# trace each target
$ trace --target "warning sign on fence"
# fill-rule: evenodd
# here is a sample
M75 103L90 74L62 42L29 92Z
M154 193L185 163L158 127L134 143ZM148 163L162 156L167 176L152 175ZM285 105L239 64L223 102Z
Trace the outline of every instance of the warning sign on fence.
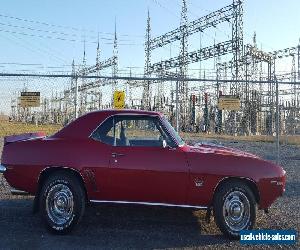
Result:
M117 109L124 109L125 107L125 92L123 91L115 91L114 94L114 108Z
M23 107L39 107L40 105L40 92L21 92L20 101L20 106Z
M238 97L230 96L221 96L219 99L218 105L218 109L221 110L228 110L239 111L241 106L240 99Z

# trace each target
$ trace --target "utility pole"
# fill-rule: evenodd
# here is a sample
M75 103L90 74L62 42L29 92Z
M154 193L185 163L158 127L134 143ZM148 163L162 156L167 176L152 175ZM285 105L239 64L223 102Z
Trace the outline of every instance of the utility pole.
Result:
M181 44L180 51L179 59L180 63L180 76L184 79L187 75L187 66L188 60L187 56L188 50L188 40L187 42L188 32L187 7L186 0L183 0L182 5L181 17L180 26L180 46ZM183 124L186 130L186 124L188 116L188 82L187 82L183 80L180 83L179 88L180 94L179 99L180 97L180 111L183 119L182 120L182 126Z
M78 78L79 77L75 76L75 106L74 104L75 108L75 119L79 118L78 117Z
M176 131L179 132L179 92L178 94L179 90L179 83L177 79L176 81Z
M279 164L280 158L280 127L279 120L280 116L279 99L279 90L278 81L276 76L274 73L274 77L276 92L276 126L276 160L277 164Z
M146 77L150 77L150 71L151 57L150 42L151 36L151 32L150 17L149 8L148 10L147 23L145 39L145 57L144 76ZM150 110L150 101L151 103L150 96L150 82L149 80L145 80L143 90L143 96L142 103L143 109L148 110Z
M113 51L114 63L112 69L112 73L113 77L116 77L118 73L118 51L117 38L116 21L115 19L115 27L114 36ZM117 87L117 81L118 80L114 79L112 81L112 94L113 94ZM112 99L113 101L113 98Z

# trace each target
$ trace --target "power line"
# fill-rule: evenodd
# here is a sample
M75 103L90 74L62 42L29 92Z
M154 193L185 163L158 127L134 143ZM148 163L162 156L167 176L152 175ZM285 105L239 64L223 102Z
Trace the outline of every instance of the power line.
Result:
M33 41L31 40L29 41L23 38L21 42L18 41L20 40L16 35L12 34L11 33L11 37L13 37L19 45L20 45L25 48L29 48L29 50L34 51L32 52L36 51L41 54L46 54L48 57L53 58L60 63L67 63L67 62L64 57L61 57L61 54L63 53L59 53L55 51L51 48L52 49L47 49L45 45L41 46L40 42L35 40Z
M114 36L114 33L108 32L102 32L89 29L80 29L75 27L52 24L45 22L22 18L9 15L1 14L0 13L0 17L11 19L13 19L19 21L27 22L36 24L43 25L50 27L55 27L65 29L78 31L83 32L97 33L109 35ZM135 37L142 37L144 36L132 35L122 34L118 36Z
M46 39L58 40L62 41L75 42L79 42L83 43L84 41L84 40L70 39L68 39L60 37L55 37L47 35L30 34L28 33L15 31L9 30L0 29L1 33L2 32L13 34L26 36L35 37ZM134 46L138 45L142 45L144 44L130 43L118 43L118 45L130 45L128 46L134 45ZM85 39L85 41L91 43L96 44L99 42L97 41L86 41ZM112 42L107 42L102 44L111 45L114 43Z
M32 48L32 44L29 45L31 46L27 46L25 45L26 41L24 40L22 40L22 44L20 41L19 43L19 39L13 39L2 35L2 37L3 37L8 40L13 42L14 43L15 43L24 48L36 54L37 53L39 53L43 55L46 54L52 58L56 59L58 61L63 62L65 63L66 61L65 60L47 52L43 51L42 50L37 48L38 47L34 47L35 49Z
M66 36L76 37L80 36L79 34L69 33L57 31L46 30L42 29L38 29L30 27L14 25L9 23L4 23L0 22L0 25L15 28L25 29L38 32L42 32L46 33L55 34ZM85 38L88 37L95 40L99 39L101 40L105 40L112 41L115 39L111 38L96 36L85 36ZM119 40L122 41L131 41L133 40L124 39Z
M24 63L10 62L0 62L0 64L11 65L18 65L25 66L23 65L30 66L40 66L43 64L35 63Z
M23 73L0 73L0 77L29 77L52 78L73 78L98 79L111 79L115 80L142 81L148 80L151 81L160 81L164 82L169 81L178 81L201 82L216 82L216 79L200 78L189 78L180 76L176 77L148 77L140 76L142 77L128 76L109 76L87 75L83 75L61 74L53 74ZM218 79L218 82L227 83L237 83L241 82L246 83L266 83L275 82L272 80L246 80L240 79L236 80L232 79ZM300 81L286 82L288 81L275 81L279 84L294 85L300 85Z

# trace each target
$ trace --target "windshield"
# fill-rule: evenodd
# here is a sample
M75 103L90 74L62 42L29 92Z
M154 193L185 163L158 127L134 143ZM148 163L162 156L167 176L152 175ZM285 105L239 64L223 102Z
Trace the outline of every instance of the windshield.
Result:
M173 127L166 118L167 117L163 116L162 119L164 125L170 133L170 134L176 141L176 142L179 146L183 146L185 143L184 141L179 135Z

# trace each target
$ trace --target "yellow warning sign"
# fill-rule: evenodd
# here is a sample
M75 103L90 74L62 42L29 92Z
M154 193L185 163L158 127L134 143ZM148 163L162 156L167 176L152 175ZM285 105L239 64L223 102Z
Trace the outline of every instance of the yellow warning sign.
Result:
M40 105L40 92L21 92L21 95L19 99L20 101L20 106L23 107L39 107Z
M221 110L228 110L239 111L241 106L240 99L238 97L226 96L221 96L219 99L218 105L218 109Z
M117 109L124 109L125 107L125 92L123 91L115 91L113 96L114 98L114 108Z

